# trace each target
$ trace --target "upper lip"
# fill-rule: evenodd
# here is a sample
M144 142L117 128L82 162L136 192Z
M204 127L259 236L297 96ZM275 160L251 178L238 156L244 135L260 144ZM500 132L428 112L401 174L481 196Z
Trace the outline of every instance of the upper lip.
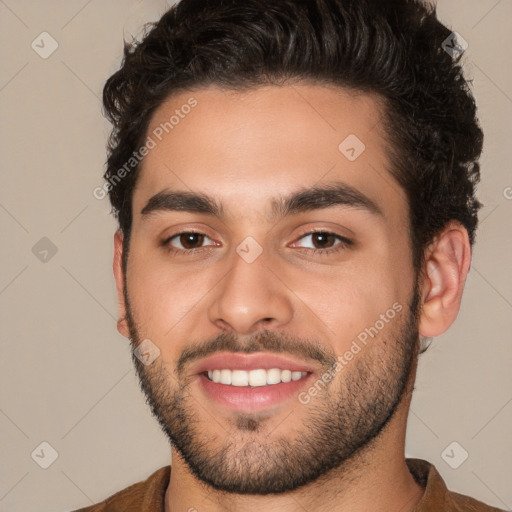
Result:
M256 369L270 369L274 368L287 369L293 371L313 372L314 370L311 366L306 363L281 355L272 353L244 353L220 352L199 361L192 369L192 374L199 374L209 370L220 369L237 369L249 371Z

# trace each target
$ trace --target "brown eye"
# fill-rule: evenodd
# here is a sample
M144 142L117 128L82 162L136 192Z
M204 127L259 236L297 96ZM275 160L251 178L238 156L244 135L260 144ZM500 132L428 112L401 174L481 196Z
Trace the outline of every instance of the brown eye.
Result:
M162 245L167 246L172 251L188 251L190 252L195 250L204 248L205 238L213 242L209 237L202 233L194 232L181 232L169 237L162 242Z
M336 236L330 233L316 232L311 235L314 245L318 245L314 248L328 248L332 247L336 240Z
M185 249L191 249L198 248L197 245L201 246L202 242L204 241L205 235L197 233L186 233L179 235L179 241Z
M353 245L352 241L342 236L326 231L312 231L314 232L309 232L302 235L296 244L308 251L312 251L317 254L329 254ZM305 243L308 239L310 241Z

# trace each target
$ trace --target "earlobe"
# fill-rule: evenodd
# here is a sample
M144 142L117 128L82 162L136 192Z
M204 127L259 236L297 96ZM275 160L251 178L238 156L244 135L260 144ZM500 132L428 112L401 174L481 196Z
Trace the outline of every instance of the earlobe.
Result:
M421 335L428 337L435 337L445 332L455 320L459 310L466 277L470 267L471 259L471 247L466 229L458 222L452 221L444 228L427 250L424 269L424 275L421 288L422 298L422 307L419 324L419 331Z
M118 304L118 313L117 328L120 334L128 338L129 336L129 331L126 318L126 306L124 296L124 272L122 267L123 249L123 238L121 230L119 228L114 235L114 245L113 268L114 275L116 284Z

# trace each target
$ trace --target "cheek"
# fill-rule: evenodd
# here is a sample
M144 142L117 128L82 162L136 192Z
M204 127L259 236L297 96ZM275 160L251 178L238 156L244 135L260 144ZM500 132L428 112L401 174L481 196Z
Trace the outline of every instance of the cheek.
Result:
M412 270L404 259L396 263L399 257L388 249L372 253L371 257L358 259L332 270L328 274L318 275L312 273L304 274L301 279L302 285L294 287L294 291L315 314L320 326L324 326L326 335L332 342L334 350L338 353L343 353L360 334L362 339L381 339L394 328L400 312L406 312L413 284Z
M128 287L130 294L130 301L135 318L141 329L147 337L162 341L174 337L186 327L200 307L201 301L214 286L218 279L218 272L208 272L186 269L182 266L173 265L172 261L158 254L153 256L142 252L133 251L130 255L131 260L128 276Z

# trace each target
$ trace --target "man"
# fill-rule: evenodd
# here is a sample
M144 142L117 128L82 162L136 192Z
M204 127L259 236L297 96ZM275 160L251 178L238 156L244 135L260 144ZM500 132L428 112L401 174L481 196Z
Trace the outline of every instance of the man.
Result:
M109 79L104 90L104 108L113 124L105 186L120 223L115 240L114 270L120 307L118 330L132 341L133 358L146 399L172 445L172 464L85 511L270 511L431 512L499 510L448 490L435 468L426 461L404 458L406 424L421 343L446 331L457 316L470 262L480 204L474 195L483 136L475 116L475 106L455 54L442 48L452 33L437 20L433 7L414 0L183 0L165 14L140 43L126 47L122 68Z

